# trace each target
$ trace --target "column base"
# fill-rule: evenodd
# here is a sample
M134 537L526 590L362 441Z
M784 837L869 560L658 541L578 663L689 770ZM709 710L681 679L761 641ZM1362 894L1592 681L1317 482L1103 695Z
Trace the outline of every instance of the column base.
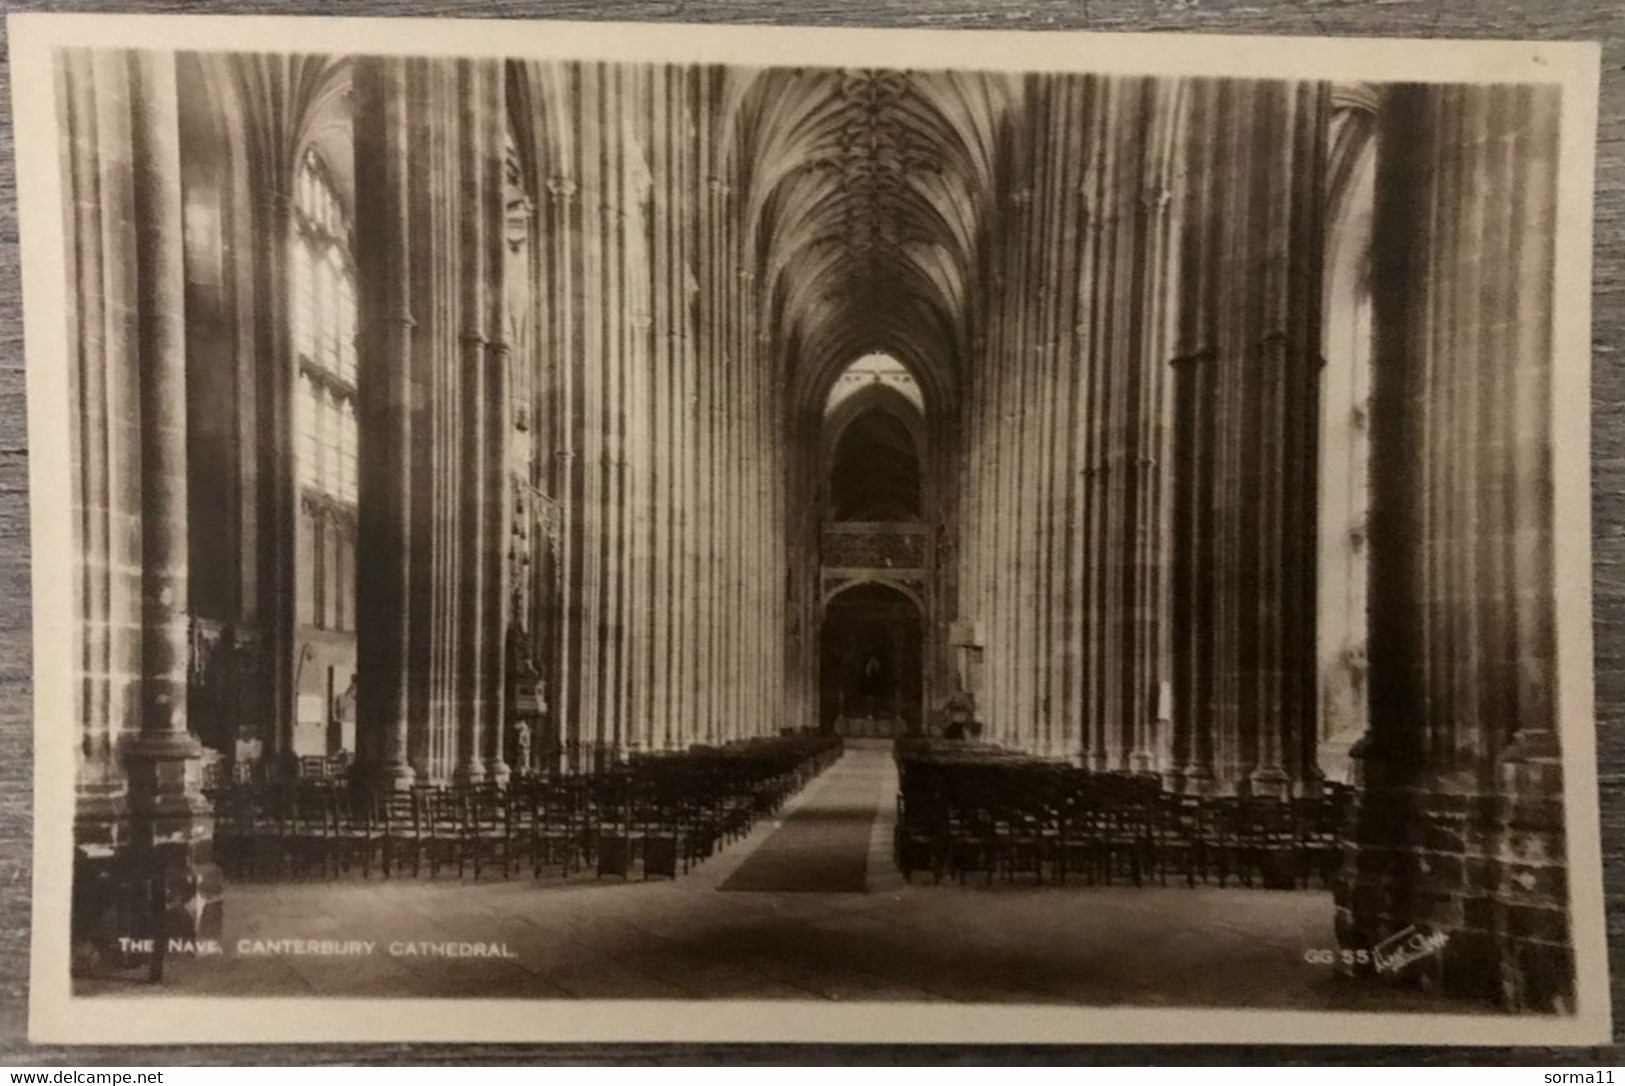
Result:
M408 791L418 783L418 774L412 765L403 761L394 761L370 767L363 777L375 787L384 791Z
M110 850L83 844L76 849L73 896L76 972L125 969L146 964L156 980L168 954L196 956L219 952L223 915L223 875L213 859L213 811L198 787L200 744L187 733L143 737L132 744L128 753L129 835L127 842Z
M117 958L117 938L133 929L127 894L120 894L115 876L119 869L118 858L131 847L131 816L123 793L97 793L79 795L74 828L75 841L70 912L70 936L73 974L96 971L96 967L127 968L137 964Z
M98 976L144 968L157 980L164 960L173 957L202 957L222 953L224 879L205 842L198 847L169 845L154 849L133 847L114 857L87 857L81 850L74 864L72 973L76 976Z
M1247 777L1249 792L1253 796L1268 798L1289 798L1291 790L1291 780L1281 768L1276 766L1264 766L1256 769Z
M1574 1010L1575 965L1567 905L1568 896L1562 764L1555 734L1544 730L1531 730L1518 735L1497 766L1502 807L1499 830L1499 859L1495 903L1496 944L1503 966L1501 977L1502 1001L1511 1010L1561 1014Z
M1574 968L1561 840L1538 828L1543 819L1561 819L1560 799L1547 804L1520 795L1504 781L1519 770L1504 766L1502 788L1488 793L1454 779L1365 788L1361 793L1354 840L1345 843L1345 867L1334 890L1339 941L1345 949L1369 951L1374 960L1361 971L1380 982L1438 990L1460 998L1515 1011L1562 1012L1573 1008ZM1423 952L1400 954L1397 965L1381 968L1375 954L1405 947ZM1367 766L1367 779L1390 775L1384 766Z

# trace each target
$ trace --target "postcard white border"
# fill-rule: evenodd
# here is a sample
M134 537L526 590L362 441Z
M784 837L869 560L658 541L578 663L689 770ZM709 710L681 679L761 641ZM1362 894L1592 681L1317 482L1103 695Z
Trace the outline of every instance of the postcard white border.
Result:
M1592 674L1590 487L1591 222L1600 49L1593 44L1062 32L802 28L436 19L23 14L8 16L25 308L35 662L35 833L29 1034L34 1042L130 1044L302 1042L687 1041L1081 1043L1292 1043L1560 1045L1606 1043L1612 1034L1602 888ZM67 45L130 48L434 55L493 55L634 62L1046 71L1418 82L1550 82L1563 87L1554 374L1559 705L1579 1007L1571 1017L880 1003L828 1005L815 1002L434 1000L311 998L73 997L70 986L68 932L73 818L72 668L68 653L43 650L73 642L71 585L58 560L71 553L65 273L51 51Z

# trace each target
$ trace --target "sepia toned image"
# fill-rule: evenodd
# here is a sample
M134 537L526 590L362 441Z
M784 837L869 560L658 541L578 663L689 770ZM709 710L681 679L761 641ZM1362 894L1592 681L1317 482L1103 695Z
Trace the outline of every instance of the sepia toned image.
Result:
M33 1032L56 1041L122 1029L130 1041L594 1038L1593 1041L1607 1036L1590 667L1585 329L1596 51L1546 46L1514 67L1492 47L1257 43L1205 68L1200 50L1104 36L824 33L519 24L27 18L11 22L23 208L34 494L39 822Z

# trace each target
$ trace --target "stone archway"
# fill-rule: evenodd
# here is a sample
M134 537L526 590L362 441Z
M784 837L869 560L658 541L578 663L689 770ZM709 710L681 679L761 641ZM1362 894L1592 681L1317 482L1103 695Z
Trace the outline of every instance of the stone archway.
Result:
M820 726L825 731L856 737L888 737L920 733L924 711L924 617L917 600L893 586L867 581L839 590L824 604L820 635Z

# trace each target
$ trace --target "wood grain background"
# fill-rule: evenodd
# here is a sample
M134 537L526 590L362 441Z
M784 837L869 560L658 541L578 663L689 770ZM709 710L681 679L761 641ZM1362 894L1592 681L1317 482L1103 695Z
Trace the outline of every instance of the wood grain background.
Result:
M857 0L789 0L780 6L737 0L488 0L462 3L421 0L279 0L99 3L0 0L2 10L443 16L1028 29L1591 40L1604 42L1595 234L1593 417L1593 484L1596 671L1603 845L1614 1004L1625 1005L1625 595L1625 378L1618 365L1625 340L1625 10L1619 0ZM9 71L0 57L0 378L0 1063L69 1066L134 1064L794 1063L811 1064L984 1063L1185 1063L1540 1064L1625 1063L1624 1035L1616 1022L1614 1046L1598 1050L1129 1046L1052 1047L725 1045L525 1045L203 1046L148 1048L32 1047L26 1039L32 802L32 742L27 449Z

